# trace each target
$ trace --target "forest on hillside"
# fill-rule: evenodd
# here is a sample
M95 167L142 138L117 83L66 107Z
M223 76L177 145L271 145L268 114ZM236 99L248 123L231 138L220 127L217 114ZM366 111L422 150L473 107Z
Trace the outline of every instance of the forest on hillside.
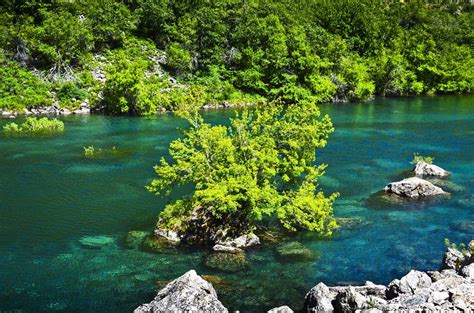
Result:
M3 0L0 7L0 108L19 111L28 108L55 105L74 108L87 98L93 109L111 114L149 115L161 110L176 110L184 106L218 105L224 102L239 104L259 103L278 98L289 104L305 100L317 102L367 100L375 95L393 96L471 93L474 80L473 42L474 28L473 11L469 1L441 1L309 0L260 0L175 1L167 0L83 0L29 1Z

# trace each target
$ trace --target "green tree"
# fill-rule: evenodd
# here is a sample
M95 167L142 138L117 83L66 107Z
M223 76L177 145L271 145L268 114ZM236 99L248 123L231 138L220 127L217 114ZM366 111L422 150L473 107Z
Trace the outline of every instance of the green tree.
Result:
M160 215L158 227L174 230L181 234L207 241L216 240L213 232L194 234L197 229L201 230L212 225L217 225L223 236L239 235L253 231L260 221L270 218L277 218L287 230L307 229L322 234L329 234L336 225L332 212L332 204L338 194L327 197L319 190L317 180L324 172L325 165L316 165L316 150L325 146L327 138L334 128L328 116L320 117L320 113L314 102L302 102L299 107L295 106L285 107L274 102L253 110L247 110L231 121L231 126L211 125L207 123L196 113L185 113L191 126L184 134L184 138L173 141L170 145L171 163L163 157L154 169L158 177L147 187L150 191L162 196L167 195L180 186L191 184L195 188L192 193L166 206Z
M59 9L55 11L49 11L42 8L39 12L42 20L39 25L35 25L32 19L27 19L27 22L22 27L19 36L25 43L36 65L48 67L52 67L61 74L62 67L71 65L73 66L82 63L88 56L93 43L93 37L85 22L75 15L65 10Z

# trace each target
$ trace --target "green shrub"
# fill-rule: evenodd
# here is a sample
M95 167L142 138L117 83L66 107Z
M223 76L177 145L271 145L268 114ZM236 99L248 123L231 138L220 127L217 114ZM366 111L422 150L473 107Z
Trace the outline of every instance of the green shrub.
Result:
M52 104L53 98L49 91L49 84L37 76L27 69L19 66L12 62L0 66L0 108L5 108L11 110L20 111L25 108L47 106Z
M315 166L316 150L325 146L327 138L333 130L332 124L328 116L319 118L320 112L314 103L303 102L296 106L291 106L284 110L283 106L275 103L270 103L252 110L246 110L239 116L232 120L231 126L218 125L214 126L203 122L202 118L195 112L187 112L186 116L191 125L190 129L185 132L184 138L173 141L170 145L171 163L162 158L154 170L158 176L147 188L158 195L167 195L178 186L192 184L196 189L190 194L165 207L160 216L159 226L181 232L186 232L187 222L194 210L202 210L204 215L219 225L231 228L235 225L239 225L239 232L251 231L266 216L276 217L287 230L305 229L326 235L331 233L336 224L332 211L332 204L338 194L327 197L318 189L317 180L323 173L325 165Z
M417 154L419 153L414 153L413 161L410 163L415 164L422 162L429 164L432 164L434 160L434 158L430 156L424 156Z
M455 243L449 242L451 241L447 238L445 238L444 241L445 246L449 248L452 248L456 250L461 252L466 255L470 254L474 254L474 245L469 245L467 246L463 243L462 242L459 246Z
M81 64L90 57L90 47L93 42L93 36L87 24L79 19L77 16L66 10L61 9L53 10L40 9L37 18L40 22L36 24L31 20L23 25L22 31L20 35L25 41L31 54L34 56L34 62L36 66L44 66L51 70L52 76L58 79L62 78L66 74L67 66Z
M95 150L94 146L87 146L89 147L84 147L84 154L86 157L90 157L94 156Z
M40 118L28 117L23 123L19 125L15 123L8 124L3 127L3 131L8 134L58 134L64 132L64 123L57 119Z
M72 82L73 81L69 81L59 85L56 95L60 101L64 106L68 106L72 104L72 99L81 100L82 100L86 99L87 95L87 90L79 88L76 83Z

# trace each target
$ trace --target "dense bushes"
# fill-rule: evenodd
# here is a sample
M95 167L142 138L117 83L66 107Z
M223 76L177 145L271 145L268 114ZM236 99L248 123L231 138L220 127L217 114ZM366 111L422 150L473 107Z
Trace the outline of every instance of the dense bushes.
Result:
M268 99L279 98L288 103L295 103L304 99L314 101L347 100L351 101L364 100L376 95L398 96L406 95L471 92L474 79L472 49L473 12L469 1L441 1L431 2L419 0L378 2L373 0L299 1L241 1L229 0L207 1L176 1L162 0L102 1L82 0L78 1L4 1L0 6L0 35L2 71L11 71L11 60L39 71L44 79L55 82L71 81L79 87L94 89L87 96L98 96L97 104L113 114L150 114L159 107L174 108L170 96L189 93L165 83L167 74L176 77L181 86L203 86L207 102L240 101L263 97ZM34 106L42 103L36 96L25 97L16 104L11 104L19 91L4 86L11 83L5 80L0 87L4 92L0 106ZM83 84L84 72L97 70L97 57L106 57L103 67L108 65L108 82L104 84L93 82ZM45 94L38 80L28 79L25 86L37 89L34 93ZM161 51L160 73L155 72L157 51Z
M61 133L64 131L64 123L57 119L40 118L28 117L23 123L19 125L15 123L12 123L4 125L3 128L4 133L11 134L38 134L49 135Z
M46 106L52 104L53 98L49 91L50 86L45 81L28 70L19 66L13 62L8 63L5 63L0 66L0 108L5 108L11 110L21 111L23 108L27 107Z

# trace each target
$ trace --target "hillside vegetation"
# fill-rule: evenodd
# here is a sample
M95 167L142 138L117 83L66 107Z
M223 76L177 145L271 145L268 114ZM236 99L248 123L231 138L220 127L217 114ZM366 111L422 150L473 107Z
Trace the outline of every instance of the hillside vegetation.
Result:
M473 12L469 1L397 1L353 0L263 1L219 0L215 1L127 0L118 1L106 0L21 1L7 0L0 4L0 94L0 107L14 110L56 104L65 107L76 107L87 98L95 109L114 114L148 115L164 109L175 110L183 106L256 103L278 98L287 103L309 100L318 102L366 100L374 95L393 96L460 93L471 92L474 79L473 44Z

